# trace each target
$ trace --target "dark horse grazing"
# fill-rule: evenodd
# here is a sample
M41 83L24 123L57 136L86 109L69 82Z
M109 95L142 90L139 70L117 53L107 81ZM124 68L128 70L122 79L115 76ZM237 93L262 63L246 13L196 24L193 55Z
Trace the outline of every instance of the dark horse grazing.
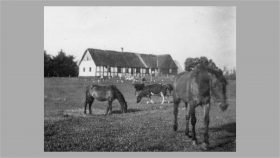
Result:
M135 95L138 95L139 91L143 90L145 86L145 84L143 83L135 83L134 85L133 83L135 90Z
M143 97L145 97L149 98L151 103L153 103L152 98L151 100L151 96L156 94L160 94L162 98L162 100L161 104L163 104L164 103L167 90L167 87L160 84L153 84L145 86L143 90L141 91L137 97L137 101L135 102L139 103Z
M108 101L108 106L105 115L113 113L112 112L112 102L116 99L118 100L121 106L121 111L125 113L127 112L127 104L122 94L117 88L115 85L107 85L109 86L101 85L97 85L93 84L89 86L88 86L86 90L86 99L84 105L84 112L86 115L86 108L88 104L89 106L89 113L92 114L91 106L95 99L99 101Z
M195 108L200 105L204 107L204 125L205 129L204 134L204 141L201 147L205 150L207 150L209 145L209 136L208 134L209 118L210 102L212 95L215 102L216 101L222 111L226 110L228 105L226 102L226 88L227 82L222 73L215 70L209 69L199 64L195 69L190 72L184 72L177 75L174 82L174 90L173 94L174 102L174 123L173 127L174 131L177 131L178 122L177 124L178 106L181 100L185 103L187 112L186 115L186 126L185 133L188 137L192 137L193 146L197 144L196 134L195 129L195 125L197 120L195 114ZM191 117L192 131L192 136L189 135L189 120ZM187 109L189 105L189 110Z

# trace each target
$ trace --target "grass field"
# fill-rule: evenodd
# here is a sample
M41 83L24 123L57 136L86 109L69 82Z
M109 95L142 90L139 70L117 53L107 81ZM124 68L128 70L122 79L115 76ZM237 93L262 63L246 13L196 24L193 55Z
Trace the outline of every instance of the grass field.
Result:
M90 84L93 80L82 78L45 78L44 89L44 150L47 151L201 151L198 147L191 146L191 140L184 135L185 123L185 111L183 102L180 105L178 119L179 127L177 133L172 130L173 120L173 103L160 105L161 98L156 96L153 97L155 104L146 104L144 101L140 104L136 104L136 99L131 82L127 81L124 83L118 83L114 81L108 81L104 84L115 84L123 94L128 104L128 113L120 114L120 104L116 101L113 102L113 114L108 116L104 116L106 106L108 102L101 102L95 101L93 105L93 115L83 115L83 104L85 91L85 87ZM209 151L236 151L236 85L235 81L229 81L228 90L228 99L229 107L225 112L221 112L216 105L211 105L210 116L210 124L209 135L210 147ZM198 143L201 143L203 138L203 121L202 116L203 112L201 107L196 108L196 115L198 120L196 124Z

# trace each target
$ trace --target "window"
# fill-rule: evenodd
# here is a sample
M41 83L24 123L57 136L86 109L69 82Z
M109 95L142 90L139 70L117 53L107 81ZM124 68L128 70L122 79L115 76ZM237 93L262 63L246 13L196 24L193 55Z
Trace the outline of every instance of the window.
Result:
M89 72L91 72L91 67L89 67Z
M146 74L149 74L149 68L146 68Z
M83 68L83 72L85 72L85 68Z
M119 66L117 69L118 74L119 73L121 73L121 68Z

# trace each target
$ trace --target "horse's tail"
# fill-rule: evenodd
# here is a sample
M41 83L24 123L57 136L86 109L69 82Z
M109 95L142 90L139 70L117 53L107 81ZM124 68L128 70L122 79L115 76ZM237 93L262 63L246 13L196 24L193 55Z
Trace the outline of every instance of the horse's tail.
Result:
M125 113L127 112L127 104L125 99L123 95L120 91L115 85L111 85L111 87L114 93L115 98L118 100L122 107Z

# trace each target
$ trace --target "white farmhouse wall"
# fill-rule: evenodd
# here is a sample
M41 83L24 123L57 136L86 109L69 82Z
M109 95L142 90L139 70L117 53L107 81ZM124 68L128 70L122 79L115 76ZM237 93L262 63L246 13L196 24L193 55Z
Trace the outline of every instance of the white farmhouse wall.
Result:
M96 66L89 52L87 51L84 57L79 66L79 76L95 76L96 72L95 74L96 70ZM91 67L91 72L90 70Z

